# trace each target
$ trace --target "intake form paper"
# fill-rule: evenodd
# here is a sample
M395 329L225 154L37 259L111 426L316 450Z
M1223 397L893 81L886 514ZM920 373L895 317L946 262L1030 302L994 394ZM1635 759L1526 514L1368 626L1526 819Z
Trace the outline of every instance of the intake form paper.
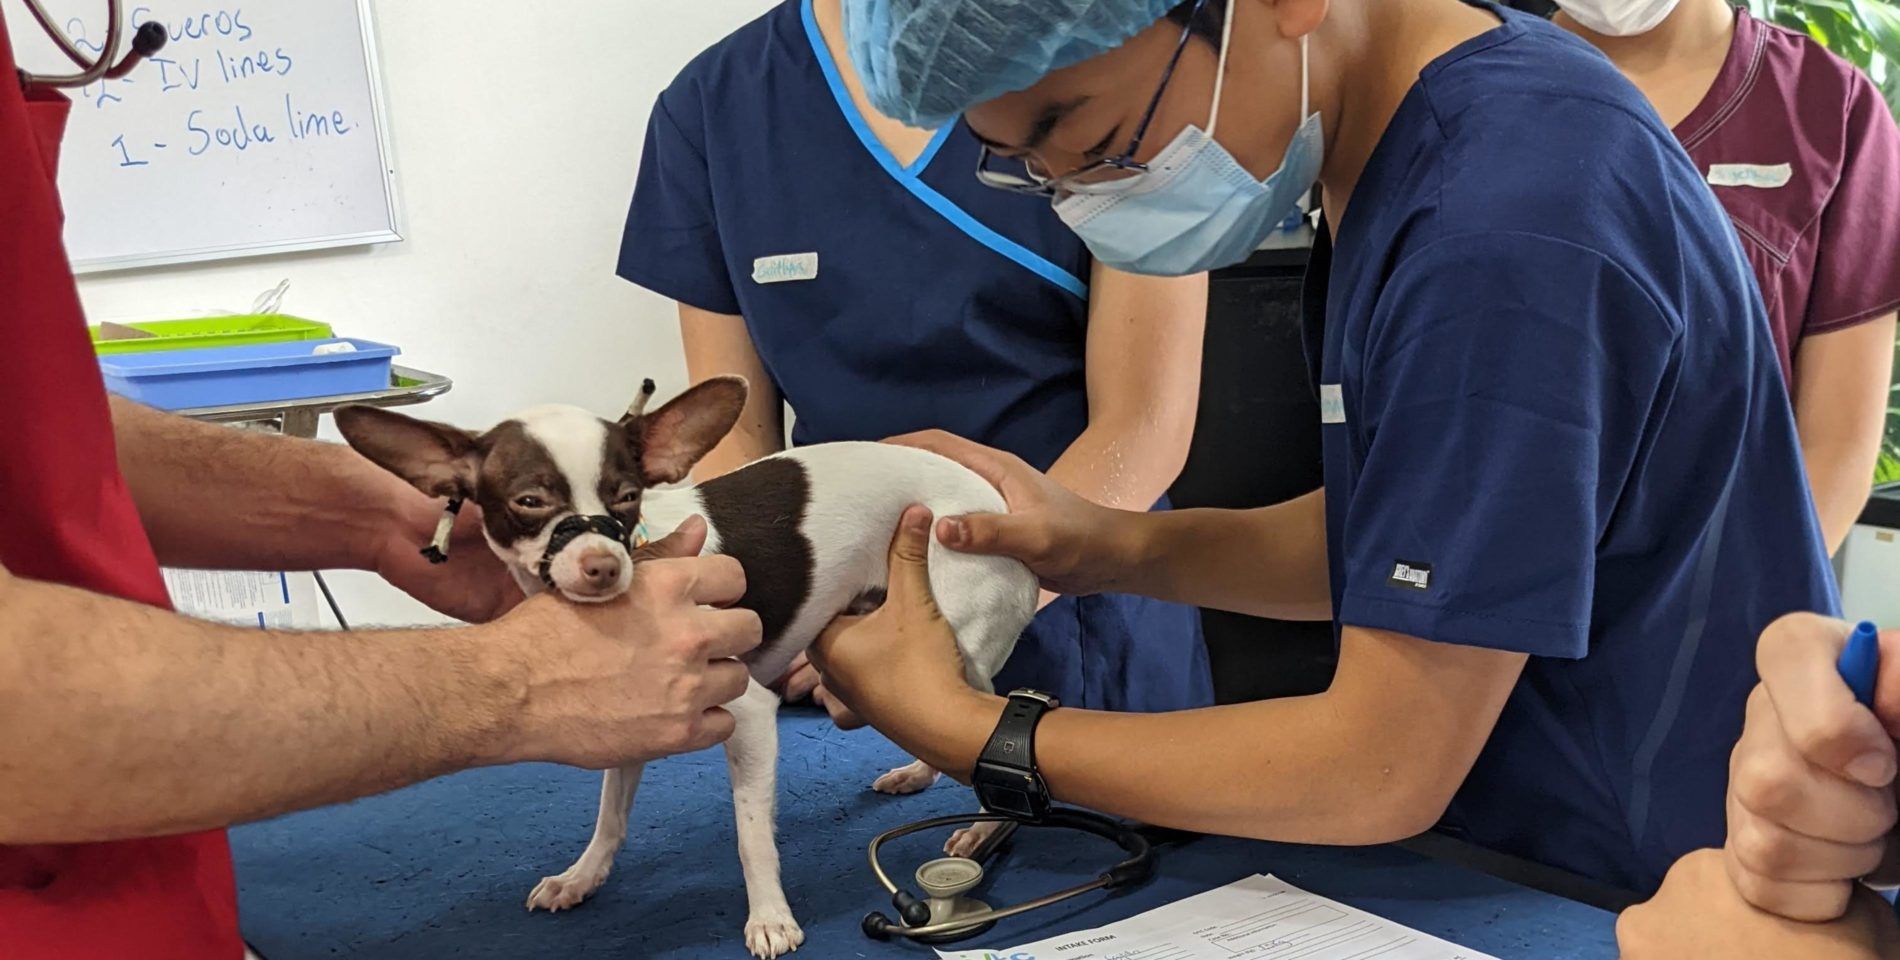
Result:
M937 951L943 960L1251 960L1496 960L1488 955L1469 950L1290 886L1272 876L1256 875L1113 924L1003 950Z

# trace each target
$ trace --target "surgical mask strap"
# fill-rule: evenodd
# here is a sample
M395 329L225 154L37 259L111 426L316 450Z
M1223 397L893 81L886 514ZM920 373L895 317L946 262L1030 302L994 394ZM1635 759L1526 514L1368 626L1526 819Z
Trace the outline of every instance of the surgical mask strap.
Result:
M1231 47L1231 37L1237 4L1234 0L1227 0L1219 54L1217 60L1217 69L1209 121L1207 127L1207 135L1211 140L1216 130L1222 98L1226 68Z
M1211 140L1215 136L1222 99L1226 67L1231 46L1231 37L1237 3L1233 0L1229 0L1223 26L1221 48L1217 63L1217 71L1209 120L1206 130L1207 137ZM1300 123L1304 123L1310 115L1310 66L1309 45L1310 35L1304 35L1300 38L1301 56L1301 96Z
M1303 125L1310 115L1310 73L1309 36L1303 35L1301 39L1302 73L1302 95L1300 120Z

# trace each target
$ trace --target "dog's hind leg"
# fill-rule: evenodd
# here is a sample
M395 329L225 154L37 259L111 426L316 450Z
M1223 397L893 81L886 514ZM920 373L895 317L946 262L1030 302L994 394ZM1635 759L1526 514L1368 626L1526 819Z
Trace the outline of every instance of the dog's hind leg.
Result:
M530 910L541 909L559 911L578 905L598 889L610 872L614 857L624 842L631 803L643 771L643 764L608 770L604 775L595 831L587 847L579 859L562 874L543 878L530 893L525 906Z
M777 713L780 699L754 680L739 699L725 705L735 718L735 731L726 745L737 833L737 842L748 902L748 916L744 930L747 947L754 956L768 960L796 951L806 937L792 914L781 885L779 855L775 838L776 781L778 750Z

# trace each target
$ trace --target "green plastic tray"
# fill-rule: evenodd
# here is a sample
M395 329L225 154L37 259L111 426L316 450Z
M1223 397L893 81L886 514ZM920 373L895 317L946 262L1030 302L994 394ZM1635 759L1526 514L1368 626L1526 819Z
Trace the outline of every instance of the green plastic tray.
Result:
M241 315L96 326L89 329L96 354L105 355L326 339L334 335L329 325L291 316L274 315ZM126 334L132 331L151 335L144 337Z

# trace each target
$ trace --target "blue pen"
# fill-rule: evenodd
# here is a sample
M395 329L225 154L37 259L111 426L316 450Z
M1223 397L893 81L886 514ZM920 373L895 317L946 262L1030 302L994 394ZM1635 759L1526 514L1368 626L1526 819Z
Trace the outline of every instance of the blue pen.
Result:
M1874 704L1874 695L1879 662L1878 628L1874 623L1864 621L1856 626L1837 663L1837 670L1853 692L1858 702L1871 709ZM1890 904L1900 898L1900 890L1874 888Z
M1854 630L1837 663L1837 669L1861 704L1870 708L1874 706L1874 694L1879 663L1878 628L1872 622L1861 622Z

